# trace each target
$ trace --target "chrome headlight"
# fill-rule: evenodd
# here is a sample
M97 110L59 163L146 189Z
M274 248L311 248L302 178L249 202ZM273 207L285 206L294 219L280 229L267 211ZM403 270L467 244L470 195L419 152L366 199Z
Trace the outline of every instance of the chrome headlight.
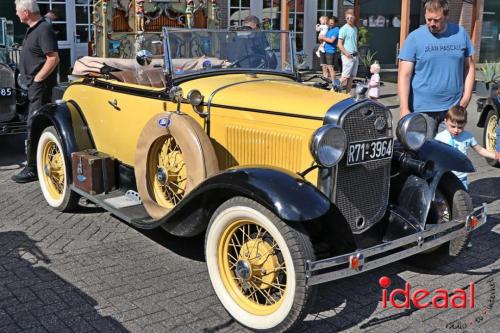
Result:
M332 167L338 163L342 158L345 152L347 143L346 135L343 129L334 125L325 125L315 131L311 139L310 150L313 157L317 164L323 167Z
M410 113L401 119L398 124L396 134L399 141L407 148L414 151L420 149L425 142L428 137L429 133L428 123L425 115L418 113Z

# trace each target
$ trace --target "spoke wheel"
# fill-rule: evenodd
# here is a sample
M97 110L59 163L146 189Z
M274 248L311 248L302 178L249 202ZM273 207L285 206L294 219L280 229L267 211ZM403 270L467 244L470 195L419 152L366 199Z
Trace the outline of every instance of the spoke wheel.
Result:
M144 208L153 219L160 219L166 216L190 191L207 178L215 174L218 170L218 161L211 141L201 126L192 118L186 114L168 113L159 113L152 117L144 126L139 136L136 147L134 171L138 192L143 202ZM205 230L206 224L199 223L197 227L192 229L171 227L167 224L161 225L164 229L178 236L193 236Z
M235 220L224 232L219 243L219 252L218 264L221 269L222 278L226 288L233 294L237 303L245 310L256 315L267 315L273 313L282 304L286 291L287 281L286 266L279 245L264 227L251 220Z
M484 146L488 151L496 152L497 136L497 131L499 116L497 112L493 110L490 110L486 118L485 123L483 136ZM498 161L490 159L486 159L489 164L493 166L500 167L500 163Z
M155 141L151 147L148 177L149 181L152 186L154 193L156 202L161 206L167 208L171 208L178 204L184 196L186 192L187 180L187 168L180 148L173 137L169 136L165 136Z
M43 175L43 180L47 185L48 190L50 194L54 199L58 199L62 197L64 191L65 177L63 158L60 150L55 142L47 141L43 148L42 159Z
M39 181L42 192L48 204L58 210L63 211L70 211L78 205L79 195L71 191L69 187L69 182L66 171L66 162L64 156L64 151L58 134L54 127L48 127L42 133L38 142L37 153L37 172L39 176Z
M314 299L315 289L306 285L305 266L306 260L315 260L314 252L308 236L300 230L300 225L296 225L292 228L263 206L247 198L235 197L222 204L212 216L205 238L205 251L210 280L219 299L230 315L243 325L254 330L280 332L289 330L302 321Z

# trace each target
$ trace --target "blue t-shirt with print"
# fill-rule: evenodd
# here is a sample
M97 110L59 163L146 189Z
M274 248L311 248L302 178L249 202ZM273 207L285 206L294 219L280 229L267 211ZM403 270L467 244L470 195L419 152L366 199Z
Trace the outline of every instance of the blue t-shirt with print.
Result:
M439 141L449 145L457 149L461 152L466 155L469 147L473 147L478 144L472 133L468 131L464 131L458 135L454 137L448 130L444 130L436 135L435 140ZM467 189L467 173L452 171L462 182Z
M335 27L328 30L325 37L328 38L336 37L333 43L330 43L326 42L324 47L325 53L332 54L336 52L338 40L339 32L339 27Z
M408 35L398 59L414 62L414 72L411 79L411 86L409 100L410 111L419 112L447 111L452 105L458 104L462 96L464 87L464 58L474 55L474 48L464 28L456 24L448 23L446 31L440 34L432 34L425 24Z
M350 54L354 53L358 51L357 46L357 28L355 27L350 26L349 24L344 24L341 29L340 27L339 34L339 38L343 40L343 45L346 51L350 53Z

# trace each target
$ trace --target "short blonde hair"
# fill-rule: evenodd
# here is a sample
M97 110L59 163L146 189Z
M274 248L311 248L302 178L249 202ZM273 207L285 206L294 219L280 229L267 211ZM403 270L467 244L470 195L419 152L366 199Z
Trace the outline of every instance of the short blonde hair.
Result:
M327 24L329 19L329 17L324 15L322 16L320 16L319 20L320 24L323 20L325 23L326 24Z
M378 62L374 62L370 67L373 67L376 71L377 73L381 71L380 70L381 68L379 63Z

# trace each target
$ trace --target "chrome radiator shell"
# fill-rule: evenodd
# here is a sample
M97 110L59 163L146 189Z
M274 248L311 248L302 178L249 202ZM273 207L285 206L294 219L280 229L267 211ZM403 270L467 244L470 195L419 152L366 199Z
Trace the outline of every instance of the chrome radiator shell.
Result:
M320 170L318 182L320 190L334 202L346 219L353 233L358 234L364 232L382 219L387 209L389 194L391 159L378 160L356 165L347 166L347 153L335 168ZM334 123L345 130L348 143L366 140L371 140L393 136L392 123L392 117L389 109L378 103L368 100L357 102L350 99L342 102L330 109L324 123ZM385 119L386 126L382 129L374 124L378 120L380 125L381 118Z

